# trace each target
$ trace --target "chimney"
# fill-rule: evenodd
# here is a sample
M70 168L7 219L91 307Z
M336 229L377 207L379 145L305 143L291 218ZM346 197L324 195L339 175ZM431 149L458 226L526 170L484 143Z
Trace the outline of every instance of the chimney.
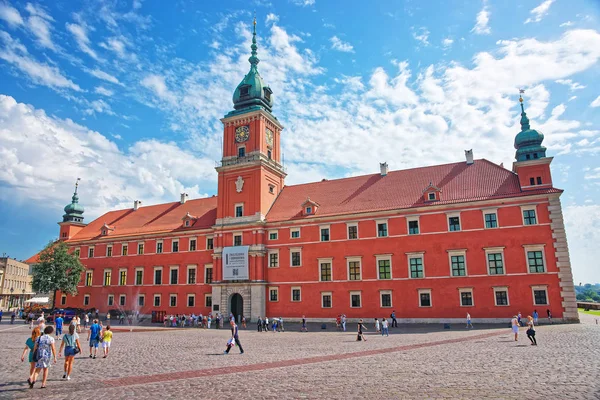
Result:
M472 149L468 150L465 150L466 162L467 165L470 165L474 163L473 154L473 153Z
M380 166L381 176L386 176L388 174L389 168L387 162L383 162L385 163L380 163Z
M180 204L185 204L186 200L187 200L188 194L186 193L181 193L180 202Z
M133 211L137 210L141 205L143 203L139 200L135 200L134 203Z

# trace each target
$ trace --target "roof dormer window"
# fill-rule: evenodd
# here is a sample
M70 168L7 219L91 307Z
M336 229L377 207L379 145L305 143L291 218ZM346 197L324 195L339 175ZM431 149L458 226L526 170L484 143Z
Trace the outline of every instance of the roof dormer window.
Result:
M266 100L269 101L271 100L271 90L268 88L264 88L264 95Z
M431 181L428 186L423 190L423 200L426 202L436 201L440 200L441 189L434 185L433 185Z
M248 96L249 94L249 90L250 86L246 86L248 85L240 87L240 96Z
M305 208L305 212L307 215L312 214L312 208L313 207L309 206Z
M185 216L182 218L183 222L183 227L191 227L193 224L197 219L198 218L194 216L187 212Z
M428 193L428 200L430 200L431 201L436 199L436 195L435 192L432 192Z
M313 215L317 212L319 205L319 204L313 201L308 197L306 201L302 204L302 213L305 215Z
M101 236L107 236L110 232L114 230L114 227L109 226L108 224L104 223L102 227L101 228Z

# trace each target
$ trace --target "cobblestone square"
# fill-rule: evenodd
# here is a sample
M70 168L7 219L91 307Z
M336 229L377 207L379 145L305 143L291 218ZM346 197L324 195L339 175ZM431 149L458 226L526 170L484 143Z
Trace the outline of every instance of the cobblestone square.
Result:
M339 332L330 324L326 330L311 324L309 333L300 333L298 325L288 324L284 333L256 332L254 324L239 333L245 352L243 356L235 346L228 356L222 354L229 336L229 330L172 329L141 327L132 332L116 330L109 358L88 358L87 333L81 333L83 354L76 357L71 381L62 381L62 358L51 368L46 389L40 389L40 382L31 390L26 383L29 365L20 361L20 355L30 331L26 325L1 323L0 328L0 398L34 398L67 399L96 398L109 399L206 398L210 399L247 398L318 398L337 399L360 398L512 398L589 399L600 398L600 327L593 316L581 314L582 323L575 325L542 325L537 328L538 347L530 346L523 327L518 342L514 341L509 328L486 325L469 329L457 324L445 331L442 326L401 326L386 337L375 334L370 323L366 342L356 342L355 324L349 324L349 332Z

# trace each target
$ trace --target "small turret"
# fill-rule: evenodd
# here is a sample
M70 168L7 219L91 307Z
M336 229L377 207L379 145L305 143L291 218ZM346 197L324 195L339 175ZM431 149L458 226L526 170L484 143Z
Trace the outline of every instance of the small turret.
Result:
M77 203L79 199L77 194L78 186L78 182L81 180L78 177L75 185L75 189L74 193L72 197L72 202L64 208L65 213L63 216L63 222L77 222L81 223L83 220L84 207Z
M543 134L537 130L531 129L529 120L524 110L523 99L520 95L519 100L522 112L521 113L521 118L520 122L521 126L521 132L516 135L514 145L515 149L517 150L515 156L517 162L547 157L546 156L546 147L542 146L542 142L544 138Z

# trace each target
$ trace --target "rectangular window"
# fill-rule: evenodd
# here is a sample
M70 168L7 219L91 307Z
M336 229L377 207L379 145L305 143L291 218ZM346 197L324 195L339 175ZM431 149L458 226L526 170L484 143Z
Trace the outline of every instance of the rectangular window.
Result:
M235 216L238 217L242 217L243 215L243 207L242 205L239 205L235 206Z
M66 295L61 295L61 305L66 305L66 301L67 297Z
M292 251L291 254L291 265L292 267L301 266L301 256L300 251Z
M292 229L291 232L291 238L300 238L300 229Z
M189 251L196 251L196 239L190 239L189 246Z
M488 266L489 274L492 275L499 275L504 274L503 260L502 253L489 253L487 254L488 262Z
M194 307L195 305L195 295L191 294L188 294L187 299L187 306L190 307Z
M455 256L451 256L451 260L452 276L466 276L466 271L465 260L463 255L457 255Z
M170 307L176 307L177 305L177 295L170 295Z
M473 301L472 292L470 291L461 291L460 294L461 302L461 306L473 306Z
M178 270L177 268L174 268L170 269L170 283L171 285L175 285L178 284Z
M213 248L213 238L207 238L206 246L207 250L212 250Z
M542 184L542 179L541 177L537 177L536 180L537 180L537 184L540 185Z
M138 246L138 255L143 255L144 253L144 245L143 243L139 243Z
M414 258L409 258L410 270L410 277L413 278L423 278L424 276L423 265L423 259L420 257L412 257Z
M107 250L106 255L108 257L112 257L112 246L107 246Z
M378 237L387 237L388 235L388 227L387 222L382 222L384 223L377 223L377 233Z
M269 232L269 240L278 240L278 232L274 231L276 232Z
M381 307L392 307L392 302L391 293L387 292L381 292L380 295Z
M114 304L114 295L108 295L108 300L107 302L108 306L113 306Z
M320 236L321 242L328 241L330 240L330 232L329 228L321 228L320 231Z
M534 304L537 305L546 305L548 304L547 299L547 293L545 289L541 289L539 290L534 290Z
M83 304L85 306L89 306L90 302L90 296L88 295L84 295L84 299Z
M156 252L157 254L161 254L163 251L163 243L164 242L160 241L156 243Z
M450 217L448 218L449 226L449 231L460 231L460 218L458 217Z
M269 253L269 267L274 268L279 266L278 253Z
M154 284L157 285L161 285L162 283L162 269L160 268L158 268L154 270Z
M124 295L120 295L119 298L119 305L121 306L125 306L126 304L126 296Z
M495 228L498 226L497 221L497 214L495 213L486 213L485 216L485 228Z
M126 256L128 253L128 246L127 244L123 244L122 247L122 256Z
M322 304L322 308L331 308L332 306L332 294L330 293L321 293Z
M320 263L320 281L331 281L332 279L332 270L331 263L329 262L324 262Z
M212 295L205 295L205 307L212 307Z
M278 300L278 288L271 288L269 291L269 298L271 302L277 302Z
M523 210L523 213L524 225L536 225L537 223L535 210L531 209L529 210Z
M119 273L119 285L123 286L126 285L126 274L127 274L126 270L121 270Z
M143 295L139 295L138 298L138 305L139 307L143 307L145 303L145 296Z
M507 306L508 304L508 292L505 290L496 290L495 293L495 300L496 306Z
M111 271L109 270L104 272L104 286L110 286L111 282Z
M358 239L358 226L356 225L350 225L347 227L348 231L348 239L350 240L354 239Z
M92 286L93 271L87 271L86 274L85 286Z
M205 269L205 283L207 284L211 284L213 280L213 271L212 266L206 266Z
M138 269L136 270L135 285L142 285L143 283L143 269Z
M159 295L154 295L154 307L160 307L161 301L161 296Z
M408 222L408 231L409 235L412 235L419 234L419 221L417 220L412 220Z
M431 307L431 291L419 291L419 302L420 307Z
M179 251L179 242L177 240L173 240L172 243L172 252L175 253Z
M245 157L245 147L239 147L238 150L238 157Z
M188 267L188 279L187 283L190 284L196 284L196 267Z
M532 177L530 177L530 185L533 185L531 186L535 185L535 179Z
M383 260L378 260L378 273L379 279L391 279L391 269L390 260L385 260L381 259Z
M80 258L80 249L75 249L74 253L77 258Z
M301 300L301 289L299 288L292 288L292 302L300 302Z
M242 244L242 235L234 235L233 247L234 246L241 246Z
M360 308L361 306L361 294L358 292L351 292L351 305L349 305L353 308Z
M361 280L361 270L360 261L349 261L348 264L348 271L349 269L348 278L350 280Z
M92 247L91 246L88 250L88 256L89 258L93 258L94 256L94 248Z
M531 273L541 273L545 272L544 264L543 259L543 255L542 251L529 251L527 252L529 271Z

